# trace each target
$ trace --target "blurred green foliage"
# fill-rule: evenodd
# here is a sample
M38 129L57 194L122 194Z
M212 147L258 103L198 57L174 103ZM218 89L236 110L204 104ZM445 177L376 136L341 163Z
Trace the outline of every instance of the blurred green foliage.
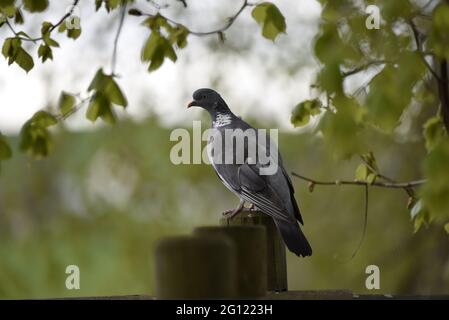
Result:
M322 9L319 31L315 39L314 52L321 65L313 86L318 92L315 99L300 102L293 111L291 121L294 126L305 126L313 119L319 122L318 129L323 136L329 148L337 157L347 159L355 155L366 154L372 152L372 141L367 139L367 131L374 129L384 134L407 140L414 140L417 134L411 131L398 133L404 122L412 121L422 128L420 134L424 140L429 154L422 164L427 182L417 194L409 191L411 215L417 228L432 221L439 221L441 226L449 220L449 170L447 152L449 121L449 89L447 75L447 20L449 5L448 1L434 1L426 4L418 1L402 0L395 1L375 0L360 1L344 0L333 1L321 0ZM373 183L376 177L391 182L389 176L385 179L363 163L357 167L355 174L357 179ZM368 28L366 22L370 14L379 14L379 28ZM359 76L360 85L355 88L349 84L353 76ZM373 13L366 10L369 4L378 9ZM410 119L411 108L416 109L414 119Z
M433 7L409 0L320 0L322 12L313 48L319 67L313 87L317 93L305 101L299 102L293 110L291 121L294 126L305 126L312 123L303 134L282 134L280 144L285 161L290 168L319 180L354 179L367 182L370 190L368 234L356 259L349 259L362 231L363 188L343 186L326 187L313 185L308 188L297 180L298 198L307 224L306 231L315 252L312 259L299 259L289 255L291 289L319 289L346 288L364 292L365 266L376 263L381 269L381 291L385 293L447 293L449 282L449 242L446 232L449 228L449 145L447 131L449 124L449 98L447 77L444 73L449 57L448 37L449 3L437 0ZM71 133L56 125L88 101L86 117L92 121L115 122L114 105L127 107L127 99L116 80L114 72L107 74L100 68L86 91L88 99L62 92L57 114L40 110L22 126L20 137L6 138L0 135L0 159L3 171L0 180L0 298L28 298L147 293L152 293L152 247L157 239L167 234L188 232L198 224L216 224L220 211L232 205L236 200L216 179L211 169L203 165L175 166L169 162L169 131L152 118L138 125L126 121L91 133ZM50 3L46 0L24 1L21 8L15 0L0 0L0 28L13 29L12 36L3 40L2 53L9 64L15 63L28 73L35 65L24 42L36 44L37 52L43 63L54 58L52 50L59 47L53 31L66 32L66 36L76 41L82 30L67 28L63 19L56 23L42 21L39 37L33 38L19 28L30 14L46 11ZM191 35L216 34L222 40L227 29L249 4L243 0L243 5L223 28L204 33L193 32L186 27L159 14L150 15L133 8L127 13L137 17L144 16L143 25L149 29L149 35L143 46L141 57L151 71L158 69L167 58L176 62L178 49L185 48ZM252 8L252 18L261 26L262 36L273 41L288 28L282 12L271 2L262 2ZM428 182L411 194L409 190L376 189L371 184L386 177L401 181L426 178ZM81 270L81 290L74 292L64 288L65 268L67 264L77 264ZM377 5L382 17L379 30L366 28L367 5ZM134 0L95 0L95 7L110 12ZM363 75L357 88L350 84L351 77Z
M153 118L139 124L123 121L95 132L73 133L59 130L54 135L54 150L52 156L36 162L20 154L5 163L0 181L0 298L28 298L153 293L152 250L156 241L164 236L190 232L195 226L217 224L222 211L237 204L238 199L221 184L208 165L174 165L169 161L170 148L177 143L169 141L171 129L162 127ZM288 252L289 284L291 289L349 289L365 293L366 265L377 264L381 271L381 293L447 293L449 282L449 244L445 231L434 226L423 227L414 235L407 208L407 195L401 190L370 188L369 217L367 235L362 247L354 259L349 260L362 234L364 204L362 188L352 186L328 187L316 185L311 194L305 182L295 179L298 200L306 224L305 231L314 249L314 256L310 259L299 259ZM356 160L343 162L334 160L322 139L311 134L281 133L279 144L287 169L323 180L343 178L352 179ZM424 142L403 144L373 130L369 134L374 152L378 154L377 165L400 179L413 178L421 176L420 160L426 157ZM73 263L80 267L81 289L70 291L65 288L65 267ZM13 139L14 150L18 147L19 139ZM256 122L250 121L253 125L262 126Z

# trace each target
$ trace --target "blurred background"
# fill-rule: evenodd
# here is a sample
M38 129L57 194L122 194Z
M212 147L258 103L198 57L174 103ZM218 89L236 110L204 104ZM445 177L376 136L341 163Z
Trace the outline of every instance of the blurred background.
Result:
M195 226L217 224L222 211L235 206L239 200L225 188L208 165L173 165L170 160L170 131L181 126L191 131L193 120L203 120L203 130L209 126L208 116L199 110L185 110L194 89L210 86L220 92L234 111L254 126L280 129L279 144L287 169L318 180L353 179L358 159L338 160L330 153L321 136L313 131L314 123L297 130L288 121L296 102L309 98L313 94L311 88L318 65L312 54L313 39L317 32L322 7L315 0L293 1L274 1L286 18L288 32L272 42L261 37L259 27L251 19L250 12L244 12L226 34L227 41L223 43L217 38L189 38L189 45L179 53L176 64L167 61L155 72L149 74L138 57L148 32L135 17L127 15L118 49L117 79L130 102L128 108L118 113L120 120L116 125L93 124L85 119L85 108L52 129L54 147L50 157L36 161L17 151L10 160L2 162L0 181L0 298L35 298L140 294L153 294L153 270L152 251L157 240L164 236L190 233ZM364 209L364 188L353 186L316 186L311 193L306 182L292 177L305 224L304 230L314 250L313 257L301 259L288 252L289 290L349 289L359 293L373 293L365 288L365 268L372 263L380 267L381 289L374 293L413 294L434 294L449 293L449 241L444 229L430 225L415 233L404 190L370 188L369 215L366 236L356 256L350 259L362 236ZM20 128L37 110L55 105L61 90L77 93L84 91L98 68L109 66L118 13L107 14L104 9L96 13L92 2L80 1L82 36L76 41L58 38L62 48L54 51L54 62L36 65L29 74L0 60L0 130L8 136L14 151L18 149ZM401 135L389 136L372 130L365 133L383 173L400 181L419 179L423 175L420 163L427 153L421 139L401 139ZM174 3L163 12L195 30L208 30L220 25L240 7L241 1L189 1L188 9ZM81 290L67 290L65 268L71 264L80 266ZM56 21L69 5L70 1L54 1L44 15L47 20ZM36 14L23 26L28 30L37 30L43 16ZM8 36L8 30L0 27L0 38ZM149 2L146 11L155 10Z

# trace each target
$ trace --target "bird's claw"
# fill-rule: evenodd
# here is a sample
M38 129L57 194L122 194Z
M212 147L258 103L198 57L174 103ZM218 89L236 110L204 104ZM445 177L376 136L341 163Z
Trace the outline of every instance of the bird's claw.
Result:
M223 216L229 219L233 218L236 215L241 212L251 212L258 211L258 210L254 204L250 204L252 205L248 208L244 207L245 206L240 206L236 208L232 209L226 210L222 213Z
M242 209L237 208L233 209L226 210L222 213L223 217L225 217L229 219L231 219L240 212L242 211Z

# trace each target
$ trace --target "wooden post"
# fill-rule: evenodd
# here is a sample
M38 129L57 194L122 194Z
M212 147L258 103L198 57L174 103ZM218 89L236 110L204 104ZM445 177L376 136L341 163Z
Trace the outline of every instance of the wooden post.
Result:
M242 226L221 226L199 227L194 230L194 234L199 235L222 235L226 236L235 243L237 255L237 298L256 298L265 296L267 293L267 268L266 229L262 226L248 225Z
M236 265L237 261L235 244L226 237L217 235L198 235L194 236L183 236L166 238L158 242L155 251L155 294L157 299L208 299L231 298L236 296L237 274Z
M285 291L288 289L287 280L287 270L285 246L283 241L271 217L270 217L263 213L258 211L252 212L242 212L231 219L224 217L220 219L220 224L228 226L235 225L260 225L265 227L267 232L267 285L269 291Z

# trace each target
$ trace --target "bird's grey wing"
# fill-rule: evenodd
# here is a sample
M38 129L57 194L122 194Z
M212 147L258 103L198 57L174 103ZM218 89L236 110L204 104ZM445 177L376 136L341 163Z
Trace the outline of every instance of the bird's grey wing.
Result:
M270 179L271 176L260 176L258 170L260 169L255 165L242 164L238 170L238 177L241 190L239 192L242 198L250 202L267 214L274 218L290 222L293 220L284 204L283 200L279 196L278 191L274 189Z
M282 169L282 172L287 181L289 187L290 193L290 198L293 208L295 216L299 222L303 225L305 225L304 224L299 208L294 195L295 191L291 179L283 166L281 160L278 162Z
M290 198L289 199L291 205L291 209L296 219L303 225L303 220L297 203L294 194L295 192L293 184L290 178L283 165L283 162L282 157L275 143L271 138L272 137L268 137L267 142L268 140L267 149L271 151L271 145L276 148L278 165L281 168L282 174L286 181L288 186Z

